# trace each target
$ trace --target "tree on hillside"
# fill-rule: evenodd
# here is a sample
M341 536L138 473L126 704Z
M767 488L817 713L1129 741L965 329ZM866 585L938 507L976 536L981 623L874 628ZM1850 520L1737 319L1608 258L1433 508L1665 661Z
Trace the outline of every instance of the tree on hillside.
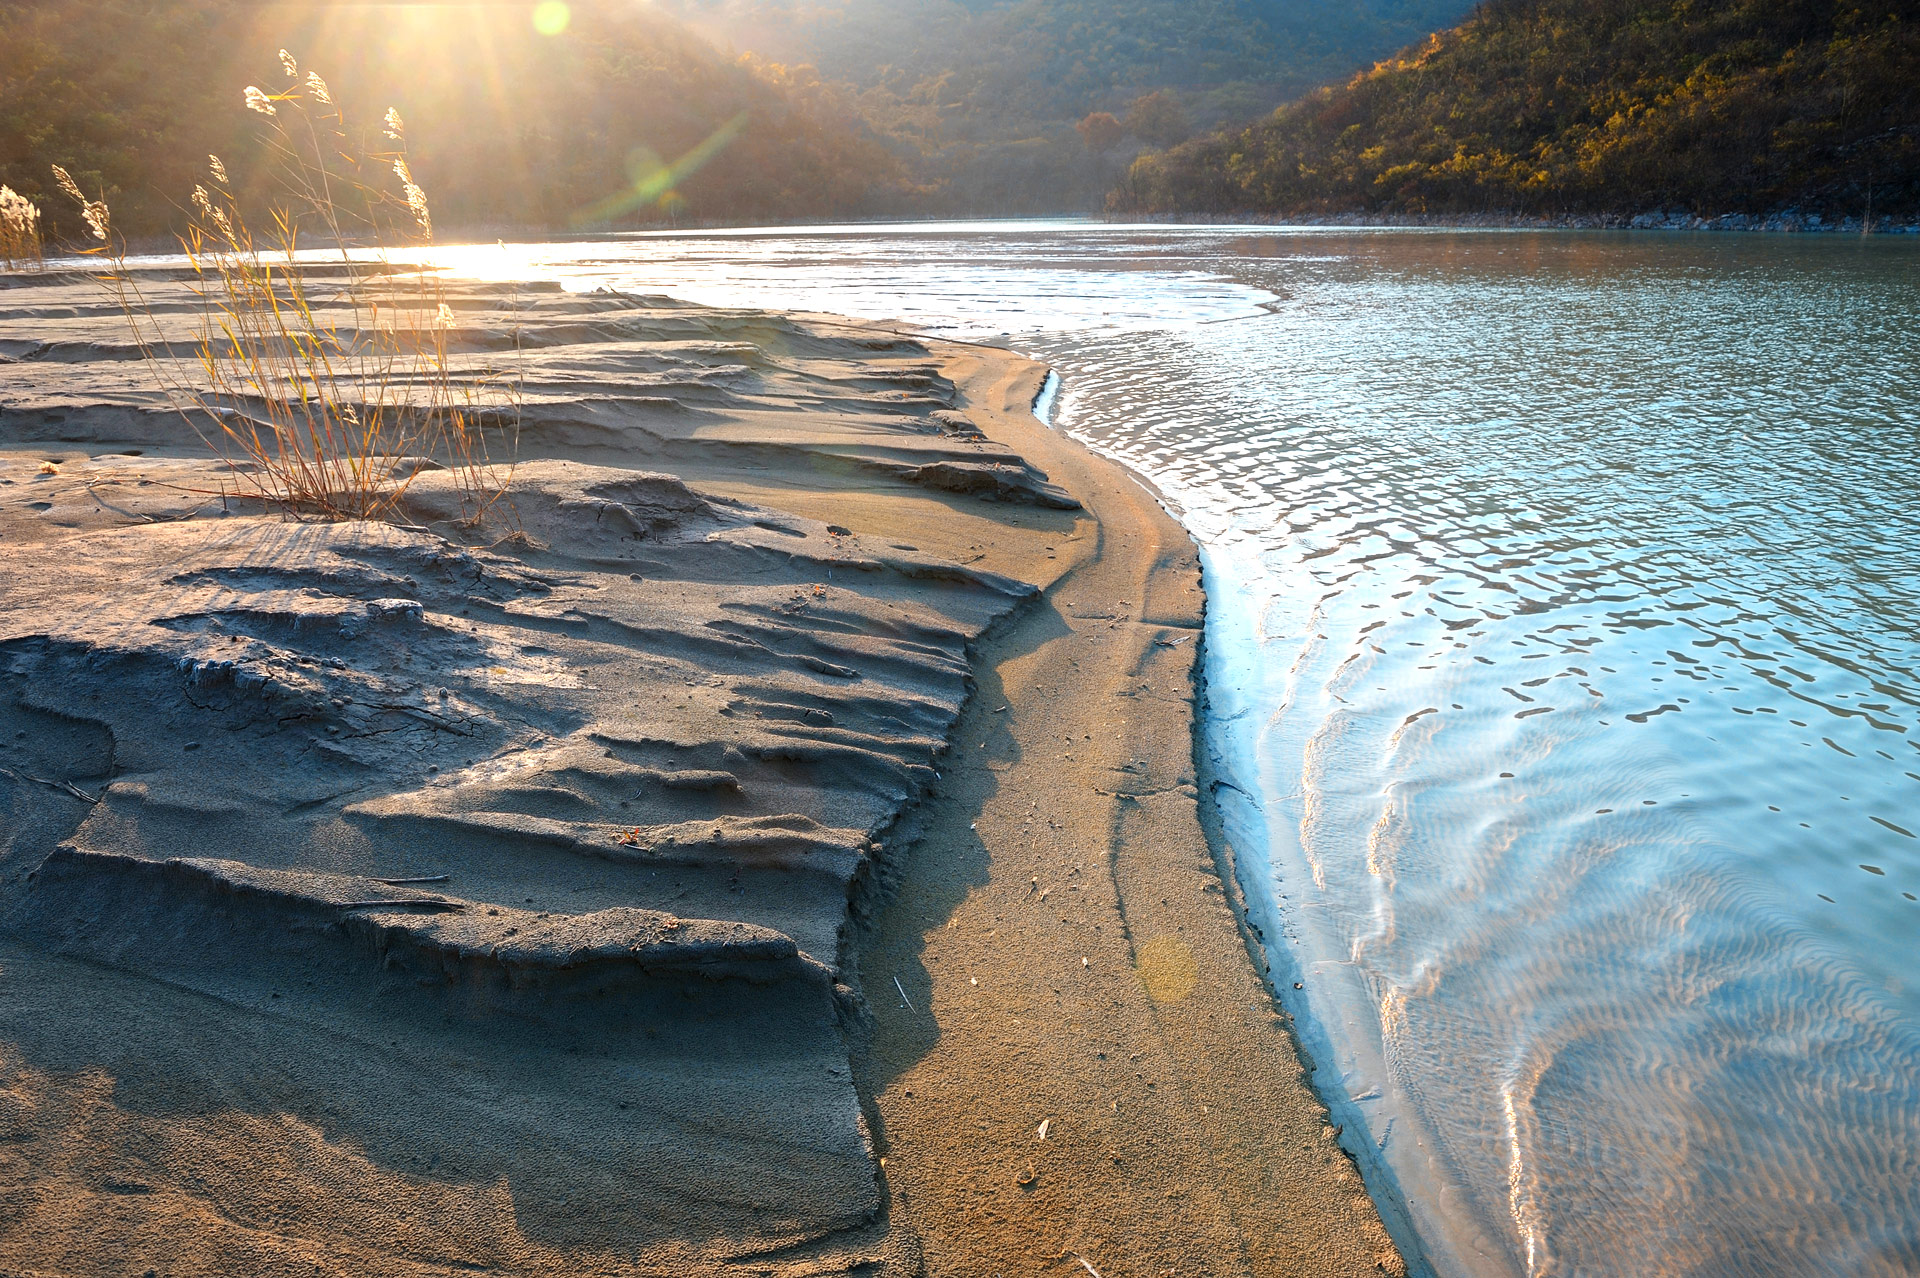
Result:
M1126 130L1111 112L1099 111L1088 115L1075 126L1088 149L1098 154L1109 152L1119 145L1126 135Z
M1185 141L1192 133L1185 109L1175 97L1162 89L1133 100L1122 123L1127 132L1152 146L1164 149Z

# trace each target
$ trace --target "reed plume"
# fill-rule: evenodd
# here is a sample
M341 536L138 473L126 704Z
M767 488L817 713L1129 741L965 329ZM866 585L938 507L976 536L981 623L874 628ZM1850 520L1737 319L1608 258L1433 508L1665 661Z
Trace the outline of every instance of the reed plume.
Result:
M7 186L0 185L0 269L13 270L36 269L44 262L39 209L30 201Z
M208 156L210 184L195 185L181 242L194 275L201 309L188 362L175 357L156 308L147 304L121 249L111 250L111 217L104 202L88 199L64 169L54 173L112 263L100 278L113 290L171 401L227 462L235 485L291 513L332 518L397 518L421 458L451 469L475 525L504 505L513 462L494 460L488 438L511 443L517 434L518 398L513 381L491 366L456 368L458 321L437 277L422 263L396 265L391 254L432 247L431 208L408 163L398 113L387 112L385 136L396 148L372 154L353 146L345 118L322 77L312 71L301 82L296 59L282 50L282 65L293 85L278 94L247 86L243 105L264 118L264 142L281 193L256 234L218 156ZM310 241L339 262L336 286L312 279Z

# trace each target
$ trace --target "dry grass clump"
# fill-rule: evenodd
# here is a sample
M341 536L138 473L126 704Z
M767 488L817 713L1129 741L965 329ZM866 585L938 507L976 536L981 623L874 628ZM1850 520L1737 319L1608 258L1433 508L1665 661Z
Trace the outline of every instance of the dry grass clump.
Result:
M493 458L487 439L510 442L517 431L518 403L514 384L493 366L460 365L451 344L459 323L440 281L426 266L395 264L393 253L432 246L431 210L406 156L404 122L390 109L373 148L358 146L321 75L299 76L296 60L281 52L290 86L278 94L247 86L244 105L263 117L278 194L256 234L219 156L209 156L208 180L192 191L189 228L181 238L203 306L190 344L196 358L180 360L113 237L106 204L88 200L63 170L55 172L112 265L101 277L120 299L139 341L177 407L227 460L239 487L290 512L332 518L397 518L408 486L427 460L452 469L474 525L502 506L513 464ZM310 243L338 265L316 272Z
M0 185L0 270L36 269L44 263L39 210L34 204L8 186Z

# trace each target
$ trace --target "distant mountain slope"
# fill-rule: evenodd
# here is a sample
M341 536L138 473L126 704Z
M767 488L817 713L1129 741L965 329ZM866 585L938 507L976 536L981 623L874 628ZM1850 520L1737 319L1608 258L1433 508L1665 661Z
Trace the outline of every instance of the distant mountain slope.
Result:
M390 104L406 117L415 166L441 227L620 225L653 222L665 216L731 221L853 216L906 207L900 164L834 95L804 78L765 75L726 56L661 13L631 3L576 3L565 31L540 35L528 4L236 3L232 0L6 0L0 33L0 181L38 198L54 217L73 220L64 200L48 198L51 163L66 164L88 190L105 189L122 231L141 236L174 225L211 151L221 152L241 178L259 121L240 106L248 83L273 91L287 82L276 55L283 46L327 78L353 121L372 128ZM709 152L703 164L678 172L675 161Z
M661 0L674 12L722 45L775 62L812 65L824 81L849 87L868 126L890 141L927 185L928 209L1004 213L1097 208L1106 188L1144 143L1164 145L1192 131L1247 120L1316 85L1338 78L1466 13L1470 0L1023 0ZM1077 133L1075 125L1096 111L1116 115L1120 133ZM1151 112L1130 112L1134 102L1164 90Z
M1322 212L1566 214L1681 209L1703 214L1772 212L1791 207L1825 214L1912 213L1920 209L1920 7L1908 0L1489 0L1466 22L1337 87L1315 93L1251 127L1222 133L1138 160L1110 201L1117 213L1294 214Z

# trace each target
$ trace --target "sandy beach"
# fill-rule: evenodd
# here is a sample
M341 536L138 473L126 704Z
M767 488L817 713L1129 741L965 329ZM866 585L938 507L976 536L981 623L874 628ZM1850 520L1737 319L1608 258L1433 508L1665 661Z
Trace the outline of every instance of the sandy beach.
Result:
M1249 952L1193 744L1203 600L1193 544L1137 480L1032 417L1045 369L1020 357L821 316L787 316L537 285L449 284L458 375L510 374L523 389L510 525L465 527L451 474L415 459L400 521L300 522L247 498L148 378L114 305L86 278L49 272L0 287L0 1165L0 1272L26 1274L1301 1274L1404 1273ZM142 284L172 324L192 319L184 280L153 272Z

